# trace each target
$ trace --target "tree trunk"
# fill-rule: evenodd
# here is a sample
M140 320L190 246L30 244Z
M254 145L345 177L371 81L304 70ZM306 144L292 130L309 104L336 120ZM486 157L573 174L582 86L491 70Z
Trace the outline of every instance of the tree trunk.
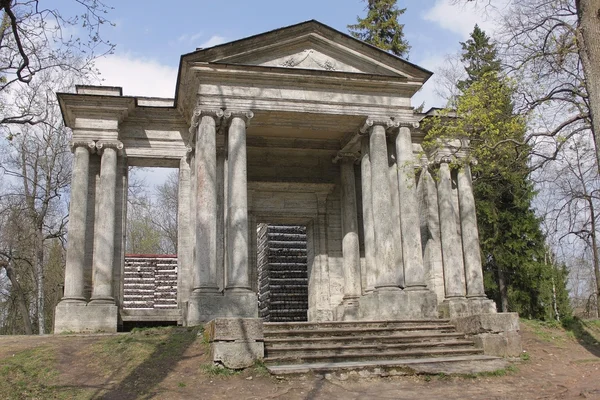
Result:
M598 244L596 238L596 230L595 211L594 207L593 200L589 195L587 199L590 208L591 230L590 238L592 249L593 261L593 265L596 284L596 314L600 316L600 253L598 248Z
M596 155L600 173L600 0L575 0L578 14L578 30L577 35L579 52L582 63L588 96L591 121L596 147Z
M0 267L4 267L6 271L8 277L11 283L11 290L14 290L17 300L17 304L18 308L23 320L23 324L25 331L26 335L31 335L33 332L32 324L27 307L27 303L24 295L20 285L14 273L14 271L10 261L0 261Z
M505 275L503 267L497 264L498 284L501 302L501 312L508 312L509 305L508 302L508 295Z
M42 230L37 228L36 235L36 256L35 269L36 291L38 333L41 335L45 334L44 291L44 250L43 246L44 242Z

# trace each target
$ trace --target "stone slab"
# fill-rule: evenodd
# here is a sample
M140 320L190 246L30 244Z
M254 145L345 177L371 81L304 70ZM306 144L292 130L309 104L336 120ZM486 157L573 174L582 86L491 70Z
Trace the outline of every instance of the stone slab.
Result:
M241 369L251 367L256 361L264 358L264 342L215 342L210 345L210 355L213 361L219 363L228 368L235 369Z
M115 305L107 304L89 305L77 303L60 302L55 309L55 319L54 334L65 333L84 333L105 332L109 333L116 332L118 325L118 307Z
M252 292L247 293L231 293L212 295L207 295L192 293L188 303L187 318L187 326L199 325L217 318L258 318L258 302L256 294Z
M396 291L377 290L364 296L359 299L359 320L380 320L384 319L393 320L407 320L432 319L438 317L437 302L437 296L432 292L428 290L418 291Z
M451 323L455 326L458 331L468 334L493 333L512 332L519 332L519 324L518 313L497 313L495 314L481 314L455 318L451 319Z
M263 328L263 323L262 319L256 318L218 318L209 322L205 325L204 336L206 341L210 342L221 341L264 341Z
M512 331L500 333L482 333L474 336L473 339L476 347L483 349L485 355L504 357L519 357L522 352L522 346L521 337L518 332Z

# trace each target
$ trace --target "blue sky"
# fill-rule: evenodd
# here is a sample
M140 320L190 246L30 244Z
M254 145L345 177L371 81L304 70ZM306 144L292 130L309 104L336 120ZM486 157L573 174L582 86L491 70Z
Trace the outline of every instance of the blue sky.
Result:
M117 45L115 54L97 61L104 84L123 87L126 95L173 97L177 69L180 55L194 50L198 47L206 47L241 38L311 19L315 19L343 32L347 32L347 25L355 22L358 15L365 16L365 3L361 0L304 0L300 1L272 0L254 0L204 1L172 0L170 4L162 1L105 0L113 8L108 17L117 26L104 29L103 36ZM407 11L399 20L405 25L405 36L412 47L409 57L410 61L435 72L444 63L445 54L455 53L460 49L459 42L465 40L476 22L491 29L491 23L485 20L480 11L464 5L450 5L451 0L398 1L399 7L406 7ZM425 101L427 107L444 105L434 92L434 79L412 100L415 106Z

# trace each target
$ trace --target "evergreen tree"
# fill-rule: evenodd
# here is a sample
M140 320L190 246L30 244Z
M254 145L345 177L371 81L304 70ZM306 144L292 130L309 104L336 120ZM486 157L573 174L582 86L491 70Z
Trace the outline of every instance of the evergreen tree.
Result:
M453 102L457 108L445 113L456 112L456 118L439 117L430 121L427 142L433 146L439 137L464 137L470 141L471 157L481 161L472 167L477 214L486 289L488 296L497 302L500 311L518 311L523 317L546 319L554 318L557 311L568 314L569 307L566 293L566 277L564 270L549 262L543 233L540 228L540 221L536 216L531 205L535 192L529 177L527 158L530 149L522 143L525 132L525 119L515 114L512 99L513 87L502 75L496 48L487 35L477 25L469 39L461 44L463 51L462 58L467 78L456 83L461 92Z
M351 35L356 38L400 57L406 57L410 48L408 42L404 39L404 35L403 31L404 25L398 22L398 17L404 13L406 9L399 9L397 5L397 0L368 0L367 11L367 16L364 18L357 17L357 24L347 25Z

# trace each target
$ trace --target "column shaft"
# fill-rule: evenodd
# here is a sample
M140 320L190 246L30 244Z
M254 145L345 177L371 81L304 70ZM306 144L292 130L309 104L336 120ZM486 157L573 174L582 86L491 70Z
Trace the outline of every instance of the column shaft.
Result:
M190 198L192 197L191 170L189 157L186 154L180 161L178 187L178 244L177 248L178 262L178 287L177 294L180 307L188 301L192 290L193 282L192 278L193 262L193 248L194 244L193 235L194 226L191 211L191 203Z
M456 219L452 189L451 173L448 162L441 162L439 170L438 185L438 197L441 237L445 287L446 298L460 298L465 296L465 284L464 271L462 261L462 253L461 242L457 232Z
M467 297L480 297L485 298L485 294L483 282L483 275L477 224L475 202L473 192L470 166L467 164L458 170L458 184L460 215L465 273L466 279Z
M405 288L411 290L421 290L426 288L425 279L425 273L422 255L421 238L416 229L420 224L414 168L414 155L413 157L411 134L409 128L405 127L401 127L396 138L396 154L398 170L398 175L397 175L400 199L400 210L402 238L404 261L404 270Z
M195 150L196 194L196 255L194 273L194 292L218 292L216 277L217 220L217 191L216 156L216 125L215 116L203 114L197 130Z
M115 245L114 240L115 236L116 192L117 146L112 143L106 143L98 142L96 146L102 152L100 178L100 193L98 193L98 213L96 217L97 228L95 230L93 262L93 274L92 303L115 303L112 289L113 284L114 264L113 266Z
M398 169L396 161L395 147L393 138L387 140L388 170L388 175L390 191L390 203L391 209L390 211L393 237L394 251L394 262L396 274L396 281L398 286L402 288L406 285L404 284L405 278L403 250L401 225L400 204L398 181Z
M246 142L246 122L243 117L234 115L229 128L228 143L228 154L229 160L228 169L228 258L229 256L226 291L250 291L248 264L248 221L247 198L247 165Z
M362 155L361 162L362 205L363 215L364 245L366 282L366 291L369 292L373 290L375 285L375 277L376 275L375 266L374 239L373 214L371 187L371 165L369 153L369 137L363 137L361 151Z
M393 238L393 215L391 215L391 198L389 180L389 170L386 143L385 126L378 124L372 127L369 144L369 152L371 164L371 187L375 240L375 256L377 271L375 289L393 290L398 289Z
M89 181L89 169L90 149L94 147L94 142L84 142L82 143L73 143L74 153L71 187L70 214L65 273L65 283L63 301L85 301L84 288L84 274L85 252L87 216L87 212Z
M226 220L226 181L226 153L224 148L218 148L217 151L217 226L217 253L216 257L217 267L217 285L220 291L224 290L225 280L224 278L225 274L226 254L225 256L226 240L225 228Z
M361 293L360 266L360 258L357 215L354 164L354 158L343 158L341 162L342 207L343 217L343 233L342 248L344 272L344 301L360 298Z

